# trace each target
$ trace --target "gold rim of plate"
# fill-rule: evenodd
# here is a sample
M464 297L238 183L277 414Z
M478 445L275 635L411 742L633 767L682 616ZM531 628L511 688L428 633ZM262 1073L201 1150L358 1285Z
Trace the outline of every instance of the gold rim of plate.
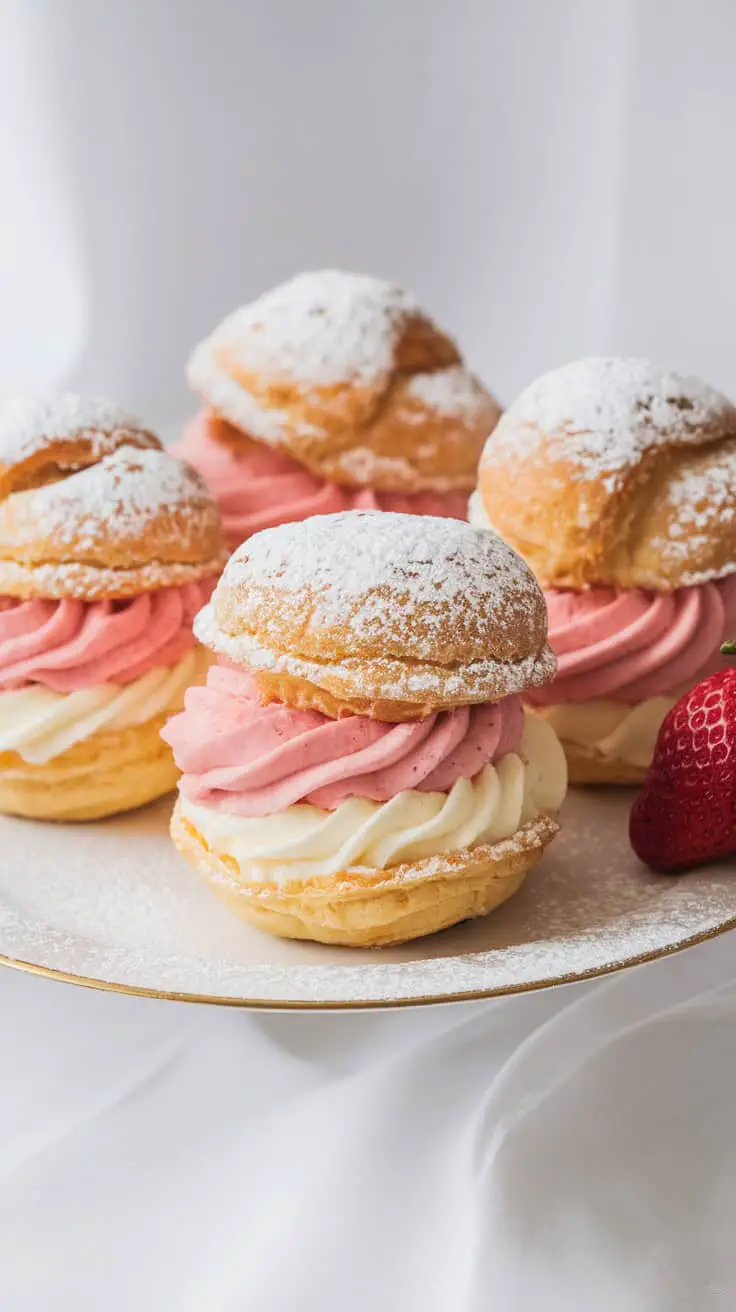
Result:
M718 937L736 928L736 913L716 927L697 932L676 943L593 968L549 977L524 984L432 995L364 1000L327 1001L247 998L162 990L120 983L79 975L0 954L0 965L21 972L93 990L156 1000L254 1010L311 1011L381 1010L477 1001L532 992L602 977L668 957Z

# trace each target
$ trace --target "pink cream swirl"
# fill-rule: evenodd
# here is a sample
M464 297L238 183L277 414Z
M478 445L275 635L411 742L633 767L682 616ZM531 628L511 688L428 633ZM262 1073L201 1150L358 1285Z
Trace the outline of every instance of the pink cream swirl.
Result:
M143 594L131 601L86 603L80 600L19 600L0 596L0 692L38 683L60 692L71 692L104 683L127 684L154 668L170 666L178 662L195 644L192 628L194 617L211 596L216 580L211 578L181 586Z
M216 437L224 421L203 411L186 425L181 440L171 446L172 452L198 469L208 483L220 506L226 538L233 547L260 530L289 522L300 521L314 515L329 514L352 509L372 509L466 519L467 497L464 493L439 494L426 491L412 495L352 489L320 480L292 458L261 443L244 441L242 450Z
M300 801L331 811L353 796L384 803L406 789L447 792L458 779L475 777L485 765L519 749L524 722L520 698L513 696L503 701L434 714L419 722L390 724L356 715L333 720L315 710L298 710L279 703L262 704L251 676L236 667L220 665L209 670L206 686L187 691L184 711L170 720L162 733L184 775L181 791L189 801L252 818L277 813Z
M558 659L558 675L552 684L533 692L531 699L540 706L600 698L631 704L660 696L675 695L720 666L720 644L736 630L736 575L720 581L661 595L638 590L595 589L582 592L546 591L549 616L549 641Z

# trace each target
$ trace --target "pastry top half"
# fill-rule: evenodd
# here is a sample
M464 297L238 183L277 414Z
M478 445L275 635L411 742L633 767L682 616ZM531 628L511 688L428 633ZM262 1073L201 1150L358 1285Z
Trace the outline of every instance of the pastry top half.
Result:
M218 509L202 478L191 468L165 453L155 435L110 401L68 394L41 400L19 397L0 399L0 593L12 597L77 598L88 601L122 598L157 589L182 584L218 572L225 558Z
M547 613L541 590L524 562L501 539L459 521L382 512L347 512L272 528L254 536L232 556L210 604L199 616L194 629L201 641L223 656L254 671L263 695L302 707L313 706L334 717L354 712L389 721L415 720L443 708L496 700L552 679L557 666L547 643Z
M643 359L595 358L581 360L551 372L528 387L504 415L486 445L480 464L478 491L471 504L471 521L490 525L523 555L544 585L574 589L600 585L668 591L722 577L736 570L736 409L727 398L700 380L661 370Z
M336 271L323 271L299 275L231 314L196 348L188 364L188 381L208 407L245 435L284 450L313 473L334 483L388 492L471 491L483 442L501 415L497 403L465 365L454 342L441 332L405 292L375 278Z

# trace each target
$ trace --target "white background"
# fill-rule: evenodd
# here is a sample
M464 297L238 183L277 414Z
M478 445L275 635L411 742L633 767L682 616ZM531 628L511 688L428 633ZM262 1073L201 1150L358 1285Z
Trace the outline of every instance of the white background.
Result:
M733 256L736 6L727 0L397 0L26 0L1 0L0 133L3 199L0 238L0 387L67 381L111 390L158 422L187 412L182 364L190 348L227 310L301 268L331 266L371 271L405 283L460 337L474 363L506 403L536 373L579 354L606 351L646 353L736 391L733 339L736 281Z
M106 391L167 427L188 413L182 366L189 348L230 308L303 267L338 266L384 274L412 288L464 345L471 360L504 403L534 374L584 352L647 353L736 393L734 221L736 210L736 4L720 0L178 0L0 0L0 387L70 385ZM3 1312L312 1312L486 1312L700 1312L736 1306L733 1236L736 1182L733 948L729 939L598 985L495 1004L386 1017L252 1017L93 995L6 973L0 980L0 1306Z

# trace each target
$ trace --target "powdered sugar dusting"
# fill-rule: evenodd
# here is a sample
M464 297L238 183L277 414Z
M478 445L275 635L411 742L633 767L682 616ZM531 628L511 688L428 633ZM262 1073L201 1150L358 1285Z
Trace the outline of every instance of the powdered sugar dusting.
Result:
M0 951L6 958L126 987L203 996L267 1006L389 1006L397 1003L519 991L614 970L640 959L660 956L736 923L736 882L729 864L716 865L675 880L648 874L633 858L626 839L630 792L598 793L587 790L572 793L562 813L563 830L518 894L491 915L418 942L374 952L276 940L237 921L174 850L166 833L171 802L103 823L64 827L0 818Z
M204 481L194 469L161 451L122 447L96 464L73 475L62 482L49 484L25 495L32 497L31 512L41 524L54 525L54 531L61 541L73 545L80 556L87 549L92 550L102 541L118 538L135 538L145 535L160 514L182 515L185 522L210 508L213 522L217 520L217 513ZM184 527L182 545L184 557L186 532Z
M550 440L579 467L581 478L595 481L627 470L651 445L666 444L696 447L729 433L736 436L736 410L727 398L697 378L660 370L646 359L588 358L571 363L547 374L532 383L502 417L487 446L483 463L495 463L495 456L509 450L529 455Z
M37 398L17 395L0 397L0 462L13 465L53 439L72 439L84 434L93 444L93 458L98 458L110 448L109 437L113 433L143 434L146 430L137 418L113 402L103 398L72 393ZM149 434L151 446L155 445L157 440Z
M276 652L255 642L247 635L232 637L221 630L210 602L196 617L194 631L199 640L212 650L238 664L260 671L306 679L318 686L324 686L326 672L332 686L341 686L345 695L401 701L409 697L430 702L436 698L461 704L492 700L523 692L552 681L557 669L556 660L550 648L545 645L539 652L514 662L486 658L464 664L457 670L439 669L417 662L408 667L405 662L388 657L370 662L357 658L327 665L315 661Z
M356 485L374 487L380 478L391 480L392 487L416 490L417 473L411 462L403 457L380 454L365 446L357 446L339 454L334 460L335 466ZM454 480L437 477L430 480L433 490L437 492L451 491L454 486Z
M532 619L540 607L541 592L530 570L513 550L497 536L482 532L461 521L386 512L351 511L283 525L256 535L236 551L226 567L222 585L246 588L251 580L278 585L280 596L301 598L307 589L316 602L318 622L330 625L340 622L350 612L356 634L373 629L377 619L384 617L392 599L403 598L406 607L427 609L429 623L433 613L459 607L481 613L494 611L496 620L502 608L519 604Z
M675 513L670 517L666 539L658 541L657 545L664 558L675 563L680 570L680 586L701 584L713 577L713 572L696 573L681 566L681 562L689 562L702 554L706 559L714 534L714 525L725 540L736 540L736 441L713 453L708 460L673 474L665 496ZM719 578L736 572L736 559L732 559L717 572Z
M10 560L0 560L0 592L13 597L42 597L52 599L76 598L86 601L101 599L121 599L164 588L182 586L220 573L224 558L222 553L207 560L195 563L151 561L128 569L90 565L74 561L26 566Z
M250 668L304 678L340 697L412 701L416 707L433 700L461 704L496 699L551 680L557 665L547 642L546 608L541 589L523 560L499 538L462 522L385 512L355 511L284 525L253 536L230 559L211 604L196 618L195 633L208 647Z
M500 411L479 380L462 365L458 365L431 373L418 373L409 380L407 387L407 395L440 416L454 419L470 428L476 428L488 415L492 420L493 410L499 417Z
M331 270L304 273L281 285L228 316L207 341L195 350L188 365L188 377L192 387L216 405L211 389L218 370L214 358L223 346L235 366L271 379L284 379L315 385L330 386L352 381L370 385L391 369L396 339L407 317L419 311L413 299L402 290L373 277Z
M693 470L684 470L675 475L667 491L668 501L678 508L681 529L684 533L701 530L712 522L714 511L720 520L724 532L736 523L736 445L714 454L708 464Z

